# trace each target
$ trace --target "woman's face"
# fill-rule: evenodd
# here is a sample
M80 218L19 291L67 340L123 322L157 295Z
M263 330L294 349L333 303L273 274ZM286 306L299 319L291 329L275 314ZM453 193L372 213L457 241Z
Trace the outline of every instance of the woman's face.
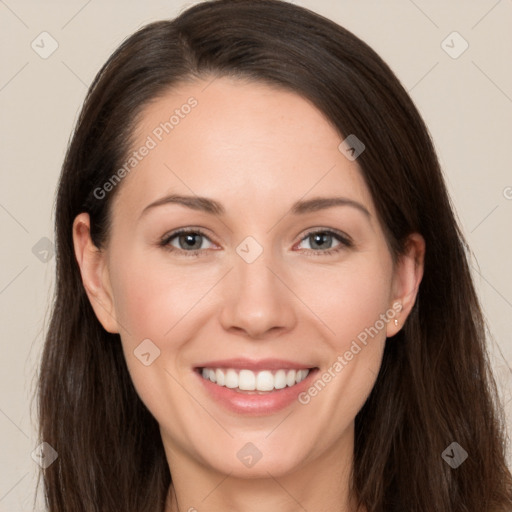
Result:
M212 82L186 83L148 106L138 126L134 149L137 163L123 179L113 202L111 236L95 267L98 287L89 282L88 292L99 319L107 330L120 333L126 361L137 392L159 424L168 458L239 476L282 475L295 469L352 454L354 420L375 383L387 337L397 332L414 301L414 289L419 280L411 260L394 266L371 198L357 164L337 148L343 139L316 108L298 95L261 84L218 78ZM174 235L184 228L189 234Z

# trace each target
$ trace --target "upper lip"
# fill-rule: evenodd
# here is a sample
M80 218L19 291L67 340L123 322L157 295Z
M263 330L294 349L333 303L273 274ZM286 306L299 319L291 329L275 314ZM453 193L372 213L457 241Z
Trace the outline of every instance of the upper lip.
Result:
M196 368L223 368L244 369L248 369L253 371L287 369L293 369L297 370L314 368L314 365L300 363L288 360L271 358L255 360L244 358L231 358L233 359L228 359L209 361L196 365Z

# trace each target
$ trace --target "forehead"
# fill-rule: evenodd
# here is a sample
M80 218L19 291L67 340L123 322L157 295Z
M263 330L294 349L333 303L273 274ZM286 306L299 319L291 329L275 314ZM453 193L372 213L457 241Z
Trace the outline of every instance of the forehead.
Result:
M123 180L115 202L129 202L131 210L142 210L147 203L170 192L178 192L207 196L231 203L239 209L269 208L281 204L290 204L303 197L339 193L361 202L373 213L372 201L356 161L349 161L338 148L343 138L335 128L311 102L293 92L261 83L224 78L217 78L212 81L199 81L181 84L153 101L143 110L136 128L131 160L134 165Z

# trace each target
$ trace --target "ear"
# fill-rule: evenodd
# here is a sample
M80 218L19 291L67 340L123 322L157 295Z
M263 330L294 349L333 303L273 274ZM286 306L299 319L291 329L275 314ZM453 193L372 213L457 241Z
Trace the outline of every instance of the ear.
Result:
M423 275L424 268L425 242L423 237L418 233L414 233L408 236L404 254L400 256L395 267L392 286L392 308L396 313L393 319L387 323L386 332L388 338L394 335L401 329L414 305ZM395 325L396 318L398 325Z
M106 331L113 333L119 332L115 311L112 291L105 252L97 248L91 240L90 229L90 221L89 214L85 213L81 213L75 219L73 225L73 239L75 254L80 270L83 284L89 300L98 319Z

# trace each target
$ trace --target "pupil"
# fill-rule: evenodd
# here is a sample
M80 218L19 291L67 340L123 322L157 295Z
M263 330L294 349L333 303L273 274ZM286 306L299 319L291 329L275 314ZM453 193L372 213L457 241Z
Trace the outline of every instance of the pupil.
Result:
M184 234L186 235L182 235L182 241L184 238L185 242L185 243L188 248L197 248L195 247L194 247L195 243L194 238L198 236L200 236L196 234ZM199 243L199 247L196 247L199 248L200 248L201 243ZM197 240L196 243L197 245Z
M320 233L322 234L317 234L313 235L314 245L318 245L321 248L325 246L325 240L326 236L328 238L332 235L330 235L326 233ZM317 242L320 240L320 243Z

